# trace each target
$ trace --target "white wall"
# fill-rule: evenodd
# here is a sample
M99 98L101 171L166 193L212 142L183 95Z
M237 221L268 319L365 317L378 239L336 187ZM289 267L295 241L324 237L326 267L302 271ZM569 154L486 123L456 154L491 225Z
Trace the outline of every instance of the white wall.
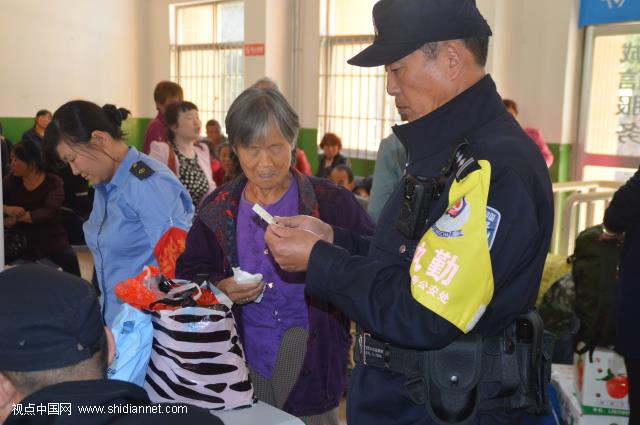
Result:
M170 4L185 3L190 2L185 0L143 0L145 3L145 16L144 20L149 23L141 27L146 33L146 40L144 56L144 61L141 68L142 78L141 76L140 96L142 100L142 116L152 117L156 115L155 105L153 99L153 91L158 81L170 79L170 55L169 8Z
M83 98L100 103L110 102L127 107L137 116L140 112L139 96L140 42L139 24L143 21L142 2L127 0L58 0L54 1L34 0L1 0L0 5L0 51L3 59L0 68L0 116L34 116L38 109L45 108L53 110L70 99Z
M268 76L277 81L284 95L291 100L293 91L291 71L293 46L292 37L294 0L245 0L245 44L265 44L265 55L246 57L244 71L245 86L249 86L261 77ZM158 81L170 78L170 54L169 9L171 4L184 3L193 3L193 0L135 0L145 2L145 20L153 24L143 24L141 28L146 31L145 60L142 64L140 94L143 103L142 110L144 116L155 116L155 108L153 104L153 89Z
M302 128L317 128L318 124L319 94L319 77L320 57L319 53L320 41L320 20L319 16L320 4L320 0L300 0L300 30L299 75L298 100L297 110L299 114Z
M110 102L129 107L136 116L155 116L152 94L156 82L169 77L169 5L190 0L1 0L0 5L0 27L3 33L0 42L3 64L0 68L0 116L31 116L40 108L54 109L69 99L81 97L101 103ZM477 0L479 7L494 30L488 66L502 95L513 98L520 104L522 123L540 128L551 143L569 143L574 141L582 38L576 24L578 0ZM249 84L266 74L277 80L286 96L296 105L303 127L316 129L318 112L319 24L319 0L299 0L298 76L292 76L294 45L294 8L297 0L245 0L245 42L250 43L265 43L266 56L246 58L244 83Z
M268 76L277 82L282 93L291 101L293 92L292 80L293 44L294 0L245 0L245 44L265 44L265 56L250 56L245 58L245 66L244 71L245 87L249 86L261 77Z
M541 129L547 140L552 143L572 143L575 139L575 122L577 118L577 106L581 51L581 33L577 27L577 13L579 0L558 1L554 0L476 0L479 8L491 26L494 35L491 39L487 69L492 75L502 96L516 99L520 107L520 119L523 124ZM318 75L319 61L317 51L319 44L319 0L304 0L302 19L302 73L301 96L303 100L299 109L304 127L316 128L318 111Z
M576 138L574 122L577 118L578 81L580 77L581 32L577 27L578 0L559 1L555 0L478 0L478 6L489 22L493 31L488 68L496 82L501 95L515 100L519 106L521 124L541 129L548 142L557 143L572 143Z

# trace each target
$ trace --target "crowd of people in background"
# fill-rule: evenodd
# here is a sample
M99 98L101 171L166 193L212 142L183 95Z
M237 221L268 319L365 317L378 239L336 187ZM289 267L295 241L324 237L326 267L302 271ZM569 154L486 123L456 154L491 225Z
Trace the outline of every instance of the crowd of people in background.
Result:
M33 125L14 146L0 131L3 176L5 243L8 263L35 262L50 263L80 277L79 263L72 245L87 245L94 255L94 284L102 296L102 314L107 326L113 321L121 303L114 294L115 284L139 273L143 266L150 264L167 238L185 237L186 251L179 259L174 258L176 276L190 280L202 272L218 282L217 287L235 302L250 371L258 398L303 418L306 423L335 423L338 411L333 407L342 394L349 347L349 321L341 313L305 295L303 282L304 274L285 272L261 253L268 252L264 242L265 224L252 218L251 205L258 202L276 217L315 213L322 220L366 235L371 234L382 208L403 175L407 160L405 149L393 133L381 142L373 176L357 176L345 154L340 136L329 131L322 136L315 176L305 151L297 145L299 119L272 79L264 78L245 91L233 102L224 122L227 138L219 121L208 119L203 132L198 106L185 99L180 85L164 80L156 85L153 96L158 113L146 130L141 152L128 145L121 125L131 112L111 105L100 106L84 101L71 101L52 113L44 109L37 112ZM262 304L252 303L265 289L265 284L239 285L229 273L231 265L261 273L270 284ZM553 159L538 130L525 128L550 166ZM270 320L280 322L285 316L288 323L277 332L271 332ZM325 372L321 377L306 378L305 372L321 366ZM515 117L518 111L516 103L505 98L504 104ZM232 231L222 227L226 214L233 222ZM332 344L313 343L312 338ZM266 328L269 338L260 337Z
M23 133L19 144L15 146L5 135L0 122L0 144L5 192L4 209L6 233L11 228L7 243L21 242L22 246L9 251L18 253L18 257L9 260L31 261L48 259L68 271L79 275L77 260L69 244L82 245L86 243L81 226L90 216L94 190L83 176L72 173L67 165L52 168L46 165L42 153L45 132L52 119L51 111L42 108L36 113L32 127ZM182 88L174 82L162 81L155 86L153 98L158 113L146 129L142 150L169 168L186 188L197 211L202 200L217 188L244 174L236 151L228 140L219 121L211 119L206 122L204 138L197 105L185 100ZM348 158L342 154L343 145L340 136L328 131L322 137L319 144L320 153L315 176L328 178L336 184L352 192L359 203L375 221L395 185L402 177L407 159L404 147L393 133L381 141L373 175L356 175ZM49 213L45 215L48 222L40 223L39 213L35 212L36 222L29 222L15 214L24 210L24 194L33 197L42 192L43 196L36 204L30 203L28 208L45 207ZM294 145L292 149L292 166L303 175L310 176L314 173L304 150ZM549 167L553 164L553 155L545 143L540 131L531 127L522 128L536 144ZM278 90L278 84L266 77L254 82L253 88ZM25 188L24 179L30 180L35 175L38 181L45 175L40 190ZM518 106L514 100L503 99L504 105L514 117L518 117ZM24 155L29 152L26 162L15 155ZM39 238L43 238L43 248L34 249L42 243Z

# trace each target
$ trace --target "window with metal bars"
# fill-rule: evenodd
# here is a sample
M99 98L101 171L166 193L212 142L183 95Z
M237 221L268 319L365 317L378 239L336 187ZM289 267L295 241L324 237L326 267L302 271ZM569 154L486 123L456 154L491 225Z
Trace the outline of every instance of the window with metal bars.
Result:
M363 68L349 65L346 61L372 43L374 38L370 15L361 11L370 9L371 0L325 0L321 6L320 97L318 135L320 139L325 132L333 132L342 139L343 154L352 157L374 159L381 139L390 134L392 125L399 121L393 98L386 93L386 75L383 67ZM354 22L351 18L355 16L359 17L359 22ZM352 8L357 8L359 12L354 16ZM345 20L344 16L350 16L349 21ZM349 34L360 31L359 35Z
M203 124L210 119L216 119L224 129L224 120L227 111L232 102L244 88L244 71L243 50L244 28L244 2L235 0L221 0L212 2L172 6L171 51L171 80L181 85L184 92L184 98L196 104Z

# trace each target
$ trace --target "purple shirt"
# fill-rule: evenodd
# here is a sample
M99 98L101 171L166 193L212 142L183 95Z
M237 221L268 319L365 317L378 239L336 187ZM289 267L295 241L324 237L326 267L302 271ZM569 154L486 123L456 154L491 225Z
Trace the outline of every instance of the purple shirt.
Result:
M349 320L331 305L306 295L305 302L307 307L309 335L304 360L296 382L282 408L295 416L309 416L321 414L338 406L347 380L347 360L351 342ZM239 267L237 226L242 194L247 183L246 177L242 175L220 187L203 202L201 209L188 234L186 248L176 263L176 276L190 280L200 273L206 273L212 283L232 275L231 267ZM304 176L294 168L292 170L298 193L298 213L314 216L333 226L349 229L357 234L372 235L374 223L358 203L351 192L334 184L331 180ZM247 335L245 335L244 314L247 304L233 306L233 311L241 341L246 348Z
M249 303L243 307L244 347L247 361L251 367L267 379L271 379L282 337L287 330L294 327L302 327L308 330L308 310L305 300L305 273L288 273L279 268L268 251L264 239L266 224L252 209L252 205L246 200L244 190L238 208L237 233L238 261L242 270L251 273L262 273L264 282L273 285L267 285L261 303ZM276 202L264 207L273 216L290 216L299 214L297 183L292 179L289 187L284 195Z

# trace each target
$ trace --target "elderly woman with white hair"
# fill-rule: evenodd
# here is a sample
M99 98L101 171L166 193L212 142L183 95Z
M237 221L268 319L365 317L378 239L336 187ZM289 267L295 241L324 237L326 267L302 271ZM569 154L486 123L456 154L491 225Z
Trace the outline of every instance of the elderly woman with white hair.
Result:
M219 188L205 200L188 236L186 250L177 262L177 276L191 279L197 274L206 273L213 282L236 303L234 310L257 398L300 417L306 424L338 424L337 407L346 382L347 357L350 346L349 320L331 305L305 295L305 273L288 273L277 265L266 246L264 236L267 224L251 208L258 203L273 216L312 215L332 224L363 234L372 234L373 222L350 192L325 179L304 176L291 166L292 155L299 128L298 117L281 93L273 89L248 88L234 101L227 114L226 125L230 143L238 157L243 174ZM264 284L238 284L233 277L232 266L250 273L262 273ZM255 300L261 293L265 293L259 303Z

